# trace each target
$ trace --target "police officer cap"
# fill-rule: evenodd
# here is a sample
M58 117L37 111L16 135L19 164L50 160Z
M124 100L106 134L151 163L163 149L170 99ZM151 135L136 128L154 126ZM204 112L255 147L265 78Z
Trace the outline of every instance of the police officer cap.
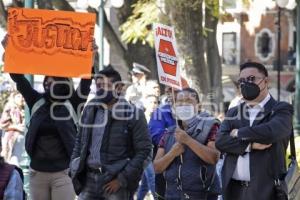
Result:
M131 73L136 73L141 74L150 73L151 71L146 67L142 65L137 63L133 63L133 70L132 68Z

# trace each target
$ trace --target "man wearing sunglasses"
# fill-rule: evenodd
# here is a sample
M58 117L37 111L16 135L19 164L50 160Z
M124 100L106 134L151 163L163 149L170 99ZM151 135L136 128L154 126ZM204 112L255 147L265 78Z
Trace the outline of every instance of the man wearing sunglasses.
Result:
M285 157L285 153L288 143L289 137L292 131L292 121L293 109L290 104L283 102L278 102L270 95L268 90L269 82L268 73L263 64L252 62L248 62L241 65L238 83L243 97L244 103L231 109L227 112L226 117L221 126L217 135L216 146L221 152L226 153L226 156L222 172L223 195L225 200L271 200L276 199L275 180L280 180L281 188L286 188L284 177L286 172Z

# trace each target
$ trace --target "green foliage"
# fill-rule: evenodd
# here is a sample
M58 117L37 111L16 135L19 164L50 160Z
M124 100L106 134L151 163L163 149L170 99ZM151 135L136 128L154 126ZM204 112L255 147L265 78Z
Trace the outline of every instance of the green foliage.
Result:
M205 0L205 4L206 8L210 11L212 16L216 18L219 18L220 14L219 10L220 10L219 4L219 0Z
M124 42L128 43L132 43L134 44L139 41L140 41L144 44L148 43L152 48L154 44L154 40L151 28L151 25L156 22L158 22L159 14L159 9L156 4L156 0L139 0L136 4L132 5L133 9L133 13L124 24L121 25L120 29L122 33L121 38Z
M134 44L140 41L144 44L149 44L152 48L154 45L154 38L151 26L156 22L160 22L168 24L169 19L163 20L165 13L162 13L162 10L158 6L156 0L139 0L137 3L132 5L133 9L133 13L127 20L127 21L120 26L121 34L122 32L121 39L126 43L132 43ZM197 0L189 1L191 0L186 1L180 0L165 0L164 3L167 4L175 4L177 8L179 8L178 12L181 12L180 8L189 8L197 10L199 6L203 3L205 3L206 8L210 11L212 16L218 18L220 17L220 13L219 0ZM202 34L207 35L206 31L213 31L205 27ZM175 29L176 33L179 31ZM250 1L248 0L242 0L245 1Z

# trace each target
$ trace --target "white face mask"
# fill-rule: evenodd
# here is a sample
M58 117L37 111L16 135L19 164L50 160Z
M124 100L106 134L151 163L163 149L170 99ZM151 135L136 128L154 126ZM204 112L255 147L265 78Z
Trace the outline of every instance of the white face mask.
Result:
M177 116L180 120L186 121L194 117L196 114L194 106L190 104L191 105L186 105L176 106L175 109L176 112L175 112Z

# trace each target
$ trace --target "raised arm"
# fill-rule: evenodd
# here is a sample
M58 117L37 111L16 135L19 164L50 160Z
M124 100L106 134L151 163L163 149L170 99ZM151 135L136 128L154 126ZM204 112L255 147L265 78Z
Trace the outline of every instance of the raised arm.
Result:
M30 111L32 107L37 100L42 97L42 94L39 93L35 90L33 88L29 82L24 76L23 74L18 74L10 73L10 76L15 83L16 83L17 89L22 95L24 97L25 101L30 109Z
M79 85L74 93L70 99L70 101L72 104L73 108L77 111L79 105L86 102L90 91L90 87L92 82L92 79L81 79Z

